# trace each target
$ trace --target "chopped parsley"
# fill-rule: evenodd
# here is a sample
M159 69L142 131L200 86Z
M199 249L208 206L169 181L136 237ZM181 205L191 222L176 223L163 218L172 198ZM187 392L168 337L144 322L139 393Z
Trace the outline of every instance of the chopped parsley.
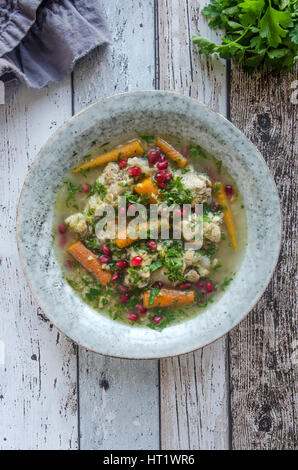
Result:
M163 199L167 202L168 206L175 204L181 205L184 204L191 204L194 198L194 197L189 189L185 189L182 183L182 177L178 176L176 178L172 178L165 189L159 190L162 195Z
M160 290L158 286L154 286L151 290L150 292L149 303L150 306L153 305L155 299L158 294L159 294Z
M102 200L103 200L107 193L107 190L105 186L101 183L97 181L95 181L95 183L91 186L89 194L90 196L96 194L98 194Z
M140 138L145 141L149 144L153 143L155 139L155 136L153 135L141 135Z
M221 172L222 166L222 160L217 160L216 162L216 166L219 173Z
M190 147L189 152L193 158L201 158L207 159L209 158L206 151L199 145L195 145Z
M150 266L150 271L153 272L160 268L163 264L164 263L160 260L155 260L157 261L152 262Z
M82 191L81 185L76 185L69 180L65 180L64 183L66 185L67 191L66 202L66 206L69 207L70 203L70 202L75 201L76 193Z

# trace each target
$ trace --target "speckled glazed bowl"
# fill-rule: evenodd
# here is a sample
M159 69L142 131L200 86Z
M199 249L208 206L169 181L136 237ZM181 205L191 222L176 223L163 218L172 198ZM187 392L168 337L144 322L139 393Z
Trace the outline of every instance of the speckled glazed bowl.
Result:
M157 358L185 353L201 347L215 340L226 333L244 318L262 294L273 272L278 256L281 237L281 219L279 199L275 185L261 155L239 130L224 118L198 101L168 92L151 91L117 95L94 104L72 118L55 133L40 151L26 180L19 203L17 236L23 266L33 292L41 308L55 325L74 341L85 347L102 354L126 358ZM107 316L98 313L82 301L64 279L53 250L52 241L53 208L57 193L66 173L76 162L72 154L74 149L82 156L90 147L95 138L99 144L127 135L151 134L172 134L198 143L216 157L221 159L241 190L247 214L248 242L240 269L224 295L201 314L182 323L168 327L160 333L145 327L133 327L114 321Z

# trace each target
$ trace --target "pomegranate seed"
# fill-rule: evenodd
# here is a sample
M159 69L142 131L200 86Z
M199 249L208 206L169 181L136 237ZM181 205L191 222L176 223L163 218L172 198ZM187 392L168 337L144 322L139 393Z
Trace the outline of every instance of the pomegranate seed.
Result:
M165 162L166 160L166 156L163 154L162 153L158 159L158 162Z
M157 164L157 168L160 170L166 170L168 166L168 162L166 161L161 161L163 162L158 162Z
M160 185L165 183L165 171L163 170L161 170L157 172L154 178L156 182Z
M141 168L137 167L132 167L128 169L128 172L129 176L136 177L136 176L140 176L142 173L142 172Z
M66 260L65 262L65 266L70 269L72 269L74 265L73 261L71 260Z
M163 189L165 189L167 187L166 183L159 183L159 187Z
M161 153L160 149L158 148L154 149L152 149L148 151L148 160L149 164L154 165L160 157Z
M219 205L215 204L214 204L212 208L213 212L218 212L220 209Z
M133 321L137 321L139 317L138 314L134 313L132 313L127 316L128 320Z
M228 197L231 197L233 194L233 189L231 185L226 185L225 187L225 191Z
M146 244L148 248L152 251L156 251L157 247L157 244L155 240L148 240Z
M206 302L206 300L205 299L201 299L198 301L202 304L205 304Z
M135 256L131 261L131 266L136 267L142 264L143 260L144 259L140 256Z
M118 164L121 169L123 169L127 167L127 160L125 159L118 161Z
M126 293L120 296L120 303L125 303L129 300L130 296L128 293Z
M207 282L206 285L207 292L210 293L213 291L214 287L212 283L213 282Z
M103 245L101 249L104 254L108 256L110 256L111 255L111 251L109 247L107 245Z
M191 288L192 287L191 283L187 282L186 283L182 283L179 285L180 289L185 290L187 290Z
M157 281L153 283L152 286L153 287L158 287L160 290L163 286L163 282L161 281Z
M67 241L67 236L63 235L60 240L60 246L63 247L66 245Z
M126 208L124 207L119 207L118 211L119 215L125 215L126 213Z
M125 260L120 260L116 262L116 265L118 269L126 269L128 266L128 262Z
M145 314L147 311L147 309L142 305L140 304L135 307L139 310L139 311L141 314Z
M128 215L135 215L136 210L136 206L133 204L129 204L128 207Z
M111 280L114 282L114 281L118 280L119 276L119 273L117 272L115 272L112 276Z
M67 231L67 226L64 224L60 224L58 228L59 233L61 234L65 234Z
M206 281L202 280L201 280L199 281L195 284L196 289L197 288L198 289L205 288L206 284Z
M204 288L200 290L200 295L204 296L207 295L208 292L206 292L208 291Z
M89 193L90 191L90 186L86 184L82 184L82 191L85 193Z
M124 293L122 294L126 294L128 292L128 288L127 287L123 285L119 285L118 288L119 292Z
M168 183L171 179L172 177L172 173L171 172L167 172L165 175L165 182L167 182Z
M106 255L101 255L100 257L99 255L99 260L102 264L106 264L110 262L110 257Z
M152 320L155 325L159 324L163 319L163 316L154 316L152 319Z

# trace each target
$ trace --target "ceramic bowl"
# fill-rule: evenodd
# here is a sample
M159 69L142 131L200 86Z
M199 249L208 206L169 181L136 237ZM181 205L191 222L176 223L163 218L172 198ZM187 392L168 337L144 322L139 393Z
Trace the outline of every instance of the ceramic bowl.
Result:
M17 232L19 249L23 267L34 295L42 310L57 327L75 342L89 349L105 355L137 359L166 357L185 353L200 348L222 336L242 320L259 299L267 285L277 262L281 238L281 220L280 205L276 186L260 153L242 133L223 117L196 100L168 92L150 91L117 95L91 105L64 124L48 141L40 151L26 179L19 202ZM143 327L133 327L114 321L107 316L98 313L80 299L64 279L53 250L52 237L53 208L58 190L66 174L76 163L72 154L74 149L81 155L89 149L92 141L97 140L98 144L128 135L152 134L172 134L197 143L221 160L241 190L246 210L248 232L247 237L247 248L240 268L225 294L201 314L177 325L170 326L159 332Z

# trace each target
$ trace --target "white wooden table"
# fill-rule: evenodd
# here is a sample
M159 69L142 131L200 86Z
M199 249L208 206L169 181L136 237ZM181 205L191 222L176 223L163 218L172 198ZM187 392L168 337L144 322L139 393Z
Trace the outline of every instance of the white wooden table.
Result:
M29 167L42 144L64 122L87 105L106 96L128 91L159 88L172 90L198 98L214 109L232 118L259 146L266 156L271 152L270 138L283 138L278 150L293 151L293 141L290 137L294 109L287 100L290 90L291 77L265 83L261 74L251 79L237 69L227 70L224 61L199 57L192 49L191 35L198 32L216 38L216 34L210 31L200 11L206 1L190 0L101 0L114 40L113 46L95 50L77 65L73 74L64 83L52 85L39 92L20 86L5 105L0 105L0 188L1 244L0 248L1 292L0 352L5 348L5 357L0 358L0 449L167 449L294 448L293 350L295 343L293 318L287 309L283 317L282 297L275 299L273 290L281 279L289 279L289 272L283 268L267 294L248 318L227 337L191 354L159 361L129 361L103 357L78 347L56 330L34 302L19 263L15 237L15 217L20 190ZM277 160L271 166L286 202L290 190L283 190L282 182L291 178L292 172ZM292 253L291 234L288 230L283 254L285 259ZM270 92L277 99L286 100L285 108L272 104ZM293 298L291 290L287 290L285 300L289 310ZM259 116L266 115L276 120L267 126ZM264 133L269 136L267 140L261 138ZM282 354L278 340L283 343ZM257 120L259 127L252 125Z

